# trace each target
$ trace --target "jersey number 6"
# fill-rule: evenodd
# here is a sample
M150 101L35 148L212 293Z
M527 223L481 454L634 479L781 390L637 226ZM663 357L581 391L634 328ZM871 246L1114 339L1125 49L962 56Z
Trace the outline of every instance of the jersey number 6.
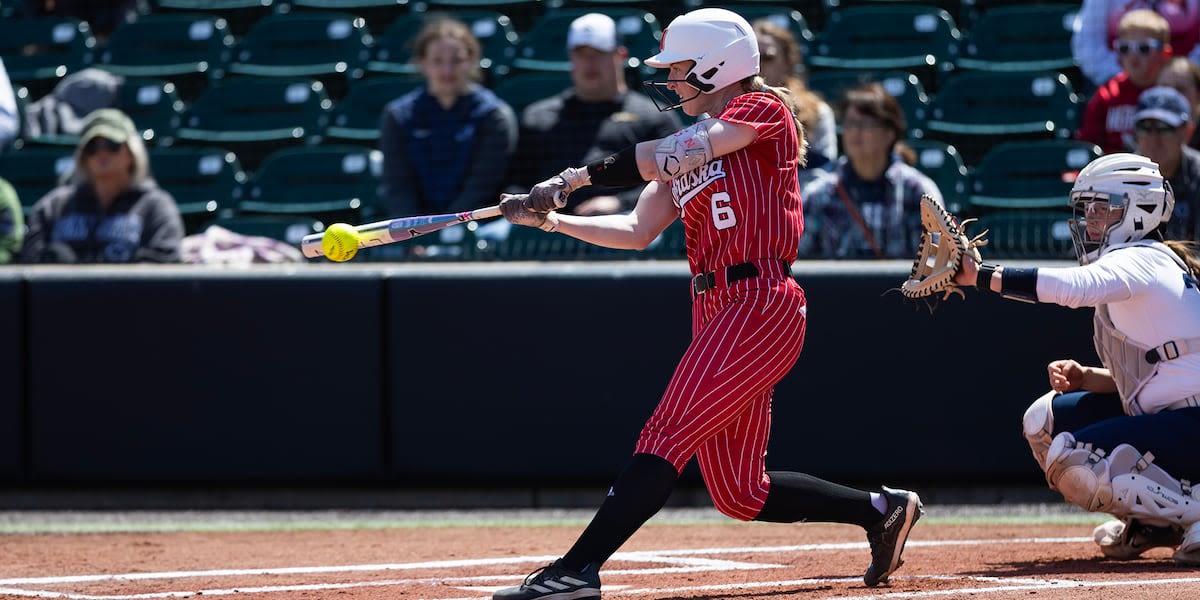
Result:
M734 227L737 223L736 216L731 205L730 197L727 192L716 192L711 197L712 208L711 213L714 226L717 230L722 230Z

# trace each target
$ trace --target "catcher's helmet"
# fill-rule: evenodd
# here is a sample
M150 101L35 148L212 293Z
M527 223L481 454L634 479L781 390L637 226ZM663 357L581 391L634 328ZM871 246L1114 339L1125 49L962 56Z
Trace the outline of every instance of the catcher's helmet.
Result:
M690 60L696 62L682 81L697 89L701 93L710 93L759 73L759 49L754 31L744 18L729 10L717 8L703 8L688 12L674 19L663 32L659 53L644 60L645 64L657 68L669 68L672 63ZM667 81L645 83L661 99L671 98L665 94ZM661 112L677 108L693 96L666 107L660 106Z
M1114 153L1097 158L1081 170L1070 193L1069 205L1073 208L1074 217L1069 223L1077 257L1081 264L1087 264L1109 248L1138 241L1152 234L1161 239L1160 227L1169 221L1174 209L1175 200L1169 184L1161 174L1158 164L1141 155L1129 153ZM1123 211L1119 219L1098 234L1088 234L1087 221L1089 213L1095 219L1119 209Z

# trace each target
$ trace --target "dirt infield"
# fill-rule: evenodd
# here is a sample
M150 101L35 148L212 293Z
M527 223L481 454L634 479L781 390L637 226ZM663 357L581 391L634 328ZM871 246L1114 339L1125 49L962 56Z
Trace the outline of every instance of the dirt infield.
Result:
M446 600L489 598L492 590L517 583L529 571L565 551L583 526L575 521L567 525L501 526L437 525L261 531L11 534L0 536L0 598L134 599L223 596L269 599L413 599ZM602 570L605 596L652 600L740 598L948 598L1021 599L1098 598L1127 599L1194 598L1200 595L1200 571L1175 566L1165 548L1134 562L1102 561L1090 539L1091 524L965 524L927 518L915 528L902 567L887 586L866 589L860 577L869 559L862 530L849 526L808 524L786 525L724 521L681 523L651 521Z

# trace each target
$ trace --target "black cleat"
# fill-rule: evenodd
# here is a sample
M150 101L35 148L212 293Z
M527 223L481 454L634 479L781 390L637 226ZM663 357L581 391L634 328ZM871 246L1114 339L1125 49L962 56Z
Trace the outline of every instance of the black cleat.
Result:
M493 600L574 600L586 598L597 598L601 596L598 564L590 564L580 571L572 571L561 565L561 559L531 573L520 586L502 589L493 594Z
M863 577L866 586L873 587L881 583L886 583L890 575L903 564L902 553L912 527L923 514L923 507L919 496L914 492L892 489L883 485L882 489L887 502L887 511L881 521L867 532L872 561Z

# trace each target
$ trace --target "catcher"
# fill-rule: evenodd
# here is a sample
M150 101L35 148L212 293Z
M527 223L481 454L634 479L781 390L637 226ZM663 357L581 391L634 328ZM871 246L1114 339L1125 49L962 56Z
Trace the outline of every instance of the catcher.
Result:
M981 241L968 239L951 214L934 212L905 294L911 297L944 297L969 286L1015 300L1095 307L1094 344L1103 366L1085 366L1068 358L1048 364L1050 392L1034 401L1023 416L1023 432L1051 489L1088 511L1107 513L1117 518L1096 527L1093 537L1106 557L1130 560L1155 547L1173 548L1176 563L1200 567L1200 490L1190 483L1200 481L1200 312L1200 262L1195 243L1164 239L1164 231L1174 209L1174 195L1155 162L1136 154L1118 153L1097 158L1080 172L1068 199L1075 215L1069 222L1079 266L1063 268L1013 268L982 262L977 249Z

